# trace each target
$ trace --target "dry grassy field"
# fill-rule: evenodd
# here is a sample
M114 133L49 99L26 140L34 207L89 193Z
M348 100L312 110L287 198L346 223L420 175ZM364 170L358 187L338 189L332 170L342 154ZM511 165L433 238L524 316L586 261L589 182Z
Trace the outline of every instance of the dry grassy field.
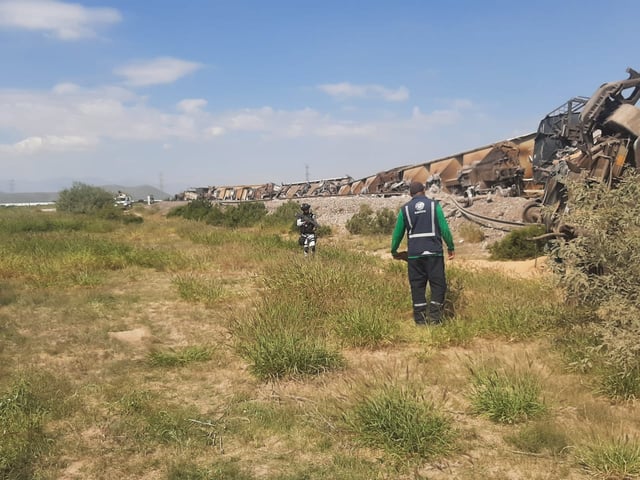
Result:
M448 264L450 311L443 326L420 328L413 325L405 265L389 258L387 236L353 236L331 221L331 233L320 238L316 258L303 259L291 227L266 221L255 227L231 230L166 215L166 208L137 206L132 213L143 218L141 224L79 219L53 212L1 212L0 253L0 479L363 479L539 479L636 478L640 472L640 414L634 401L615 401L600 393L598 379L589 368L589 358L566 346L565 320L571 315L544 266L544 260L508 263L490 262L480 243L459 242L458 257ZM320 217L330 218L329 207L316 206Z

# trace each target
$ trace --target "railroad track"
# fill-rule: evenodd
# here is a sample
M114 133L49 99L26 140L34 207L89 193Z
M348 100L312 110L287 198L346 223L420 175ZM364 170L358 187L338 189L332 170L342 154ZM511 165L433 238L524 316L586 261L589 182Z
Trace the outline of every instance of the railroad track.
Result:
M532 223L518 222L510 221L486 216L475 213L464 207L451 195L447 195L446 200L453 204L459 212L469 220L489 228L493 228L499 230L509 232L522 227L533 225Z
M464 217L473 222L488 228L509 232L516 229L537 224L531 223L510 221L502 219L490 217L473 212L464 206L452 195L446 194L442 200L444 202L450 202ZM273 200L292 201L300 201L307 199L312 202L316 198L333 198L337 199L350 198L383 197L391 197L405 195L407 193L388 193L386 194L369 194L347 195L330 195L319 197L307 196L303 196L286 199L274 198L276 199L235 200L217 201L216 203L223 205L236 205L242 203L260 202L267 203Z

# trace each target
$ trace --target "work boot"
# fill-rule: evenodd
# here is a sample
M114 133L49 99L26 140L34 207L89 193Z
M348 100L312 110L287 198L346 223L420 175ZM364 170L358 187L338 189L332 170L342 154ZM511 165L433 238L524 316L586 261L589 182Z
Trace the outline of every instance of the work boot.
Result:
M422 310L420 311L414 311L414 320L416 325L421 326L425 326L427 323L426 311Z
M432 301L431 300L429 307L429 321L431 324L438 325L442 323L442 304Z

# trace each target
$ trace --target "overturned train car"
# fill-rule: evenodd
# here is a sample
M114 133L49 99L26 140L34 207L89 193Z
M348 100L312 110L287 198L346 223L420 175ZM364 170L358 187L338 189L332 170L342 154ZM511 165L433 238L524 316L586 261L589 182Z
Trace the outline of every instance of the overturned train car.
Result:
M625 170L631 168L640 169L640 109L635 106L640 99L640 73L628 67L628 79L602 84L590 98L575 97L547 115L540 123L534 144L534 153L532 157L534 180L543 184L543 195L526 206L523 213L523 221L544 223L549 233L571 238L575 233L570 225L564 224L562 217L568 206L568 192L566 186L569 180L603 183L610 187L615 186Z
M498 191L504 195L521 195L533 185L531 158L533 151L535 133L526 135L423 163L397 167L358 180L348 176L283 184L270 183L253 185L215 186L196 188L182 194L185 199L201 198L213 201L228 202L280 199L292 199L325 196L377 195L391 195L407 193L411 181L419 181L429 186L437 186L452 194L478 194L491 191Z

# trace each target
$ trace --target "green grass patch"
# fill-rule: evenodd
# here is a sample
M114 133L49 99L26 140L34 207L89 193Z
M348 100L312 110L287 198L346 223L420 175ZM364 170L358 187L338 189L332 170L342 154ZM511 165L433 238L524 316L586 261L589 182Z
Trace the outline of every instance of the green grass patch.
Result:
M417 456L423 458L431 458L443 455L453 450L456 436L452 420L436 409L434 405L409 389L392 385L384 388L378 392L374 392L354 406L353 410L348 412L345 419L350 428L365 445L382 449L393 456Z
M509 370L486 366L481 366L477 368L469 367L473 384L470 397L474 413L482 415L497 423L510 424L522 423L532 419L538 418L547 412L547 407L542 397L542 391L540 383L536 376L530 372L513 369Z
M348 310L341 314L337 314L332 320L336 334L341 341L348 346L373 349L391 345L398 339L398 324L391 319L389 312L382 311L374 306L370 305L360 307Z
M7 237L0 244L0 274L8 278L22 279L33 285L43 286L66 285L95 285L102 282L106 272L136 266L160 270L185 263L179 252L157 248L137 247L121 241L116 241L104 236L79 232L71 235L60 232L52 233L28 233Z
M306 375L315 375L344 367L344 359L338 351L329 347L324 339L314 337L304 332L289 331L281 329L264 328L267 324L259 323L253 325L258 326L252 342L245 341L239 345L239 350L242 356L250 362L251 371L259 378L265 380L279 379L285 377L295 377Z
M210 360L214 354L210 347L192 346L176 350L164 351L153 351L149 353L148 358L149 364L156 367L171 367L182 366L196 362L205 362Z
M447 271L449 287L445 304L445 315L457 318L460 322L470 324L464 328L479 335L490 337L497 335L508 339L524 339L555 328L558 324L566 307L560 303L560 298L552 292L546 279L526 279L514 278L492 270L470 271L451 266Z
M570 443L569 439L565 431L561 429L558 425L552 422L544 421L538 421L524 425L517 433L508 435L504 438L518 450L535 454L548 453L552 455L558 455L566 453Z
M214 304L224 297L225 293L225 289L220 280L187 273L188 274L179 274L173 277L172 282L177 288L179 296L185 300L204 304L209 306Z
M579 447L576 455L580 464L591 474L597 478L610 479L627 479L638 478L640 475L640 444L636 438L630 437L627 435L604 440L597 440L590 444Z
M69 400L70 386L64 379L55 377L47 372L25 372L15 377L4 393L0 393L0 478L14 479L33 478L40 459L54 447L53 437L46 427L48 420L60 418L68 414L73 406Z
M321 325L314 323L313 318L308 316L303 303L294 301L287 303L279 299L269 298L262 302L254 314L236 322L232 327L232 332L236 341L236 348L243 358L249 361L251 370L258 378L266 380L292 376L313 375L343 367L344 359L337 349L331 347L323 334Z
M210 466L202 466L186 461L181 461L170 466L167 475L167 480L253 480L255 477L251 473L244 470L233 460L221 460Z
M211 436L215 432L217 427L206 421L198 421L200 414L191 406L178 406L165 403L157 395L147 390L133 390L123 394L113 405L112 421L108 427L110 434L119 437L123 443L133 450L139 449L146 450L150 442L157 444L170 444L183 446L194 445L204 446L208 443Z

